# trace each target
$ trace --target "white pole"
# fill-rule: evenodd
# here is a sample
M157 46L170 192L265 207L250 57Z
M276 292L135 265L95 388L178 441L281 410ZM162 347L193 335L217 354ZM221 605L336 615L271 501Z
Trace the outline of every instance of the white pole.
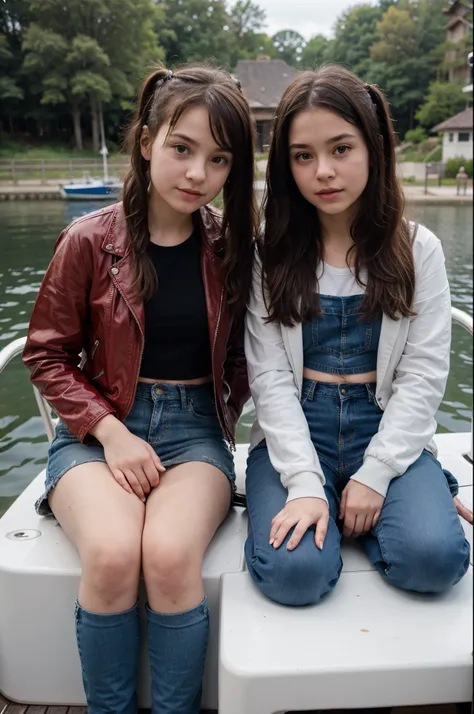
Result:
M103 176L104 182L108 182L108 168L107 159L108 151L105 142L105 137L103 115L102 105L99 101L99 119L100 123L101 143L101 148L100 153L103 159Z

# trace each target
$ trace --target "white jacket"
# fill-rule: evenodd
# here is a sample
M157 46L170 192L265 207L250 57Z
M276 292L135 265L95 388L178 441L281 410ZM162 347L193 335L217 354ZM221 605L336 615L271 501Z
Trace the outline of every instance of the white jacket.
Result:
M415 316L394 321L384 314L377 358L376 400L383 412L379 428L366 449L362 466L351 478L365 484L385 497L392 478L402 475L427 447L436 457L436 448L432 439L436 431L435 415L443 397L449 372L451 329L451 304L443 251L439 240L426 228L420 224L413 245L416 279L414 305ZM254 267L254 280L247 313L245 347L251 391L258 419L252 427L250 443L251 450L265 437L271 462L288 492L288 501L309 496L325 499L323 486L325 479L300 402L303 378L303 344L301 323L290 328L274 322L266 323L267 312L261 290L261 264L257 257Z

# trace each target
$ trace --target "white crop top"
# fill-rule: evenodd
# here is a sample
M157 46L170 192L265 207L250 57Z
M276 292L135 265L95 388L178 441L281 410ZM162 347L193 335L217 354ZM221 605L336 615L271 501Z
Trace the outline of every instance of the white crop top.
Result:
M321 262L318 267L317 271L318 285L320 294L339 297L357 295L365 294L365 287L357 282L355 274L350 267L338 268L323 262ZM367 272L362 269L360 279L365 283L367 279Z

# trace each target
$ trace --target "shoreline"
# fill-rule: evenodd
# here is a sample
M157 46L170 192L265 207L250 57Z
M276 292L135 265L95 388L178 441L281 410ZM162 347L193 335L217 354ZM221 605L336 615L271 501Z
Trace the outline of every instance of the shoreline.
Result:
M466 195L456 195L456 188L452 186L429 186L426 195L423 186L417 186L410 184L402 184L405 199L407 204L468 205L473 203L473 191L470 187ZM21 184L0 184L0 203L6 201L45 200L65 200L60 193L57 182L51 182L44 184L34 181ZM264 187L264 181L255 181L255 191L262 191Z

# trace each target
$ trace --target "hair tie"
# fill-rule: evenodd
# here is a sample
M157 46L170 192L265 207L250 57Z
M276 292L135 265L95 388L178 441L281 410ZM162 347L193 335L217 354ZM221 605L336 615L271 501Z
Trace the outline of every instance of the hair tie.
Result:
M157 83L157 85L163 84L168 81L172 79L174 76L174 74L172 70L170 68L168 71L167 69L167 74L164 76L160 77Z
M174 76L173 72L170 68L165 76L158 77L155 81L153 86L150 92L150 95L145 105L142 118L142 126L146 126L148 123L151 107L152 106L155 93L155 91L167 81L171 80Z

